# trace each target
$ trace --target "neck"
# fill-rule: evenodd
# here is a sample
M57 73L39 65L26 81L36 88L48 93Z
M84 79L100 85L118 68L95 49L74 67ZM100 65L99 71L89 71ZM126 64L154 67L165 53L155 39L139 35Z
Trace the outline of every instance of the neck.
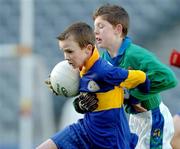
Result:
M95 48L93 51L92 55L85 63L81 70L80 76L81 74L81 76L87 72L99 58L99 53L97 49Z
M89 52L89 56L88 54L87 58L85 62L85 66L93 54L94 50L94 46Z
M110 55L112 58L117 56L118 52L119 49L121 45L123 40L119 41L115 43L112 44L107 50Z

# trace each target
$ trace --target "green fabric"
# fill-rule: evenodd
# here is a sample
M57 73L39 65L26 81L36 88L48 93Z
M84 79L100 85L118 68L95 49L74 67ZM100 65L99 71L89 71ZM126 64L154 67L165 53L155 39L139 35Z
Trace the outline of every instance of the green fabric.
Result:
M175 87L177 84L177 80L172 70L164 64L159 61L154 54L147 50L143 48L132 43L131 43L129 47L126 50L124 54L121 59L119 66L123 68L127 69L130 67L135 70L140 70L144 71L150 80L151 82L151 88L149 93L148 94L142 93L137 89L131 89L130 92L131 95L139 99L143 106L144 107L149 110L153 109L159 106L161 99L159 93L162 91ZM101 56L104 60L105 59L105 55L101 52Z

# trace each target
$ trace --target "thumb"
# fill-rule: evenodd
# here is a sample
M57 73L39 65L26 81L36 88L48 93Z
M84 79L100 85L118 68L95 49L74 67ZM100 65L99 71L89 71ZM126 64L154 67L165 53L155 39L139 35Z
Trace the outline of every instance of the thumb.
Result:
M48 85L51 85L50 79L49 78L45 80L44 83Z
M50 79L50 75L49 73L48 77L44 82L45 84L50 85L51 85Z

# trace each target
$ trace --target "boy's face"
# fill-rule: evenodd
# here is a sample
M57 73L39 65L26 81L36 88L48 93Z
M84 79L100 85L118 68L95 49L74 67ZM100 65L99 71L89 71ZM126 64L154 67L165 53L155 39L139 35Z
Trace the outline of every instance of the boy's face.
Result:
M117 27L113 27L113 25L112 25L107 21L102 18L102 16L99 16L95 19L94 24L94 30L96 39L96 43L99 48L112 48L114 44L118 39L119 41L120 34L116 28Z
M74 41L72 36L71 35L68 39L61 41L59 41L59 45L60 49L62 49L63 50L65 59L68 60L69 64L70 64L75 68L81 68L85 63L88 57L88 52L87 48L85 48L81 49L78 43Z

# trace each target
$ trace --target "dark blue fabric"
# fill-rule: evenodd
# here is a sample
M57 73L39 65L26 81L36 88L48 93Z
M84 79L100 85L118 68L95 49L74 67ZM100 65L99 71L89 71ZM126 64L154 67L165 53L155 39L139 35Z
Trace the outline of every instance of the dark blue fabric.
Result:
M82 149L80 148L85 149L91 149L91 144L88 139L86 131L81 126L79 122L77 124L73 124L67 127L61 131L58 132L53 136L51 138L56 145L58 149Z
M134 149L136 146L138 142L138 137L135 133L131 133L131 142L130 140L131 144L130 145L131 149Z
M62 131L60 131L53 136L51 138L58 148L59 149L134 149L137 143L138 138L137 135L130 133L130 131L126 117L126 116L122 107L121 109L116 109L97 112L89 113L85 114L85 115L84 119L79 120L78 122L67 127ZM104 115L104 117L101 116ZM109 119L106 118L109 117Z
M150 111L152 111L152 127L151 131L150 144L150 148L153 149L161 149L163 144L163 132L164 122L164 118L160 111L159 107L157 108L156 108Z
M147 77L146 75L146 79L145 82L137 86L137 87L140 91L144 93L148 93L150 90L150 81Z
M129 100L129 104L136 104L140 103L138 99L131 95L130 94Z

